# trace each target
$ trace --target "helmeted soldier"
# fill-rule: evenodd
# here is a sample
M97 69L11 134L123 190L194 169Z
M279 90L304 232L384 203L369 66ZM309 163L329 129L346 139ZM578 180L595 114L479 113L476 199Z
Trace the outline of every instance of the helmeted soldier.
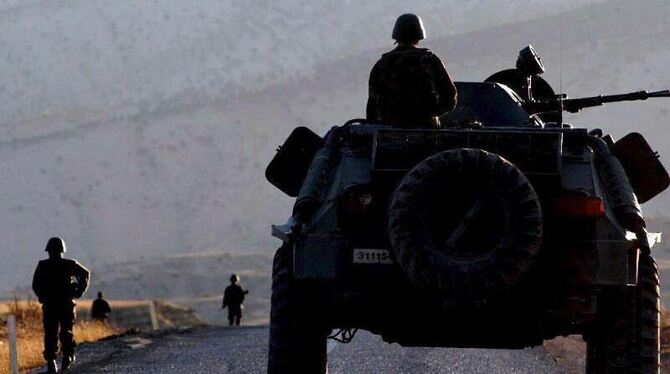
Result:
M425 38L426 33L421 19L416 14L402 14L396 21L392 35L397 44L395 49L384 54L374 66L370 74L369 85L369 95L366 113L367 119L392 125L397 127L418 128L429 128L439 126L439 116L455 108L457 97L457 90L442 61L428 49L418 47L419 41Z
M112 311L110 306L108 302L103 298L102 292L98 292L97 299L93 301L91 309L91 318L97 321L106 322L108 318L108 314Z
M73 327L76 316L74 299L80 298L87 289L90 273L87 269L74 260L62 258L67 249L64 242L60 237L49 238L45 249L49 255L48 259L39 261L33 277L33 289L42 305L43 313L44 337L44 357L47 361L48 372L57 372L56 362L58 343L60 338L62 358L62 369L67 371L74 361L76 344L73 335Z
M536 102L543 102L552 100L556 98L556 94L550 84L540 76L545 72L545 68L539 55L532 45L528 45L520 50L517 59L515 68L503 70L496 73L487 78L484 82L491 82L503 84L511 89L518 94L527 110L532 113L532 104ZM546 112L538 115L546 122L556 122L560 116L555 112Z
M230 285L225 290L223 300L222 309L228 308L228 319L230 327L234 324L239 326L241 321L243 305L246 293L247 295L249 291L244 289L238 284L240 279L236 274L232 274L230 278Z

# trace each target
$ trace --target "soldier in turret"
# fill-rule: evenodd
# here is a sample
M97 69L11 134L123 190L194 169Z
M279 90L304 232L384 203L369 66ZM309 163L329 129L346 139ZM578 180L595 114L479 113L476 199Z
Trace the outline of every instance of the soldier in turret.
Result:
M424 39L426 34L421 18L414 14L402 14L396 21L392 35L397 44L395 49L384 54L374 66L370 74L369 85L369 95L366 113L367 119L392 125L397 127L416 128L432 128L439 127L439 116L455 108L457 97L457 90L442 61L428 49L418 47L419 42Z
M48 240L45 251L49 253L49 258L39 261L33 277L33 289L42 305L43 313L44 337L44 357L47 362L48 373L57 373L56 359L57 355L58 341L60 339L62 358L62 371L68 370L74 361L76 344L73 335L73 327L76 317L75 300L83 295L88 286L90 271L74 260L62 258L67 249L64 242L60 237L53 237Z
M228 308L228 317L229 325L240 325L242 315L243 303L246 295L249 291L244 289L238 284L240 279L236 274L232 274L230 278L230 285L225 290L223 300L222 309Z

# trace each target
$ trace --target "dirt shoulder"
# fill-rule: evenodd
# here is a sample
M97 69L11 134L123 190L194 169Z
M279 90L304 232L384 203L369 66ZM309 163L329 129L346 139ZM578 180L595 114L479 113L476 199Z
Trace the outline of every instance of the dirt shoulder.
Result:
M544 347L562 369L569 374L580 374L584 372L586 357L586 344L581 338L581 336L573 335L565 337L558 337L544 342ZM667 313L664 313L662 320L664 326L661 330L661 373L670 373L670 327L667 323L669 318Z
M544 342L544 347L565 373L570 374L579 374L584 373L586 345L581 338L581 336L568 336L566 337L558 337Z

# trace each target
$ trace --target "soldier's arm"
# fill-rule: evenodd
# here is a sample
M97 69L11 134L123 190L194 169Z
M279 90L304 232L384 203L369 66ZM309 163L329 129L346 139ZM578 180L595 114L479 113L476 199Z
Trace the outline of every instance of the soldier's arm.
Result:
M41 266L41 264L38 264L33 275L32 288L37 297L40 302L42 301L43 291L43 272Z
M378 108L378 93L376 88L378 79L377 76L378 67L378 63L376 63L371 71L369 79L369 92L367 104L366 109L366 119L376 121L380 119Z
M442 61L435 55L433 55L433 65L435 81L435 85L438 96L438 115L441 115L454 109L457 102L457 90L455 85Z
M86 268L74 260L74 264L73 273L77 280L78 288L76 297L80 297L84 294L88 287L90 276L90 271Z

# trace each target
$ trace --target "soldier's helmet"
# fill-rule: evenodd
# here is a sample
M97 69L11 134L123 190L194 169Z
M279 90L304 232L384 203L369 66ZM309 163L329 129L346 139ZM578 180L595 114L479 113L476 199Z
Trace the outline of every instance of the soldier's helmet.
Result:
M235 283L239 282L240 279L238 275L236 274L232 274L230 278L230 282Z
M45 250L45 251L51 253L65 253L66 251L66 246L63 240L59 237L53 237L48 240Z
M539 75L544 73L545 69L543 64L539 55L530 43L529 45L520 50L516 64L516 68L522 72L527 75Z
M425 39L426 33L423 23L420 17L415 14L408 13L402 15L397 18L392 34L393 39L399 42L414 42Z

